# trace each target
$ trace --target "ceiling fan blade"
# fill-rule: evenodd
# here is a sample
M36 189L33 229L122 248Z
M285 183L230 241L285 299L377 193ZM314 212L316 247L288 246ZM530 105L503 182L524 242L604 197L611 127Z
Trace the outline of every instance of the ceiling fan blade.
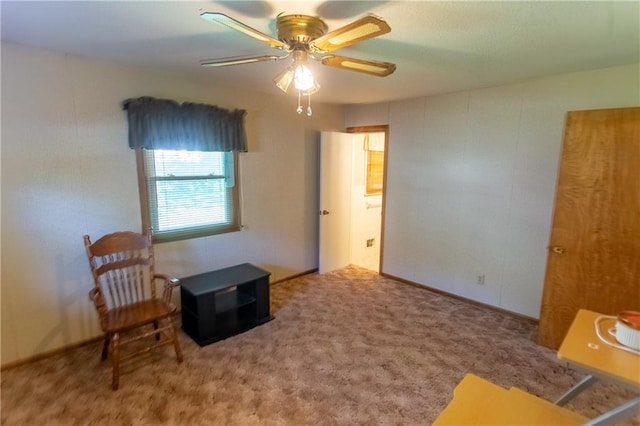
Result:
M228 27L241 32L255 39L272 47L282 49L286 49L288 45L278 40L251 27L224 14L215 12L204 12L199 15L205 20L222 24Z
M273 55L265 55L263 56L235 57L201 60L200 63L203 66L207 66L218 67L235 65L251 63L265 61L274 61L286 58L290 55L281 56Z
M364 73L382 77L392 74L396 68L396 64L385 62L364 60L341 56L332 55L328 55L321 58L322 64L330 66Z
M341 48L390 32L391 30L390 26L382 19L372 15L368 15L345 26L332 31L310 42L310 45L313 50L324 52L332 51Z

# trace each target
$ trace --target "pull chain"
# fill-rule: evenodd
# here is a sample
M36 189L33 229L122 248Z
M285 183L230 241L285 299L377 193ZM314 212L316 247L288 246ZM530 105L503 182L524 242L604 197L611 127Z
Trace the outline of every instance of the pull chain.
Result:
M312 115L312 111L310 103L310 99L311 95L309 92L308 97L308 103L307 112L307 116L311 116Z
M301 114L303 109L302 110L301 101L301 91L298 91L298 105L297 110L296 110L298 114Z

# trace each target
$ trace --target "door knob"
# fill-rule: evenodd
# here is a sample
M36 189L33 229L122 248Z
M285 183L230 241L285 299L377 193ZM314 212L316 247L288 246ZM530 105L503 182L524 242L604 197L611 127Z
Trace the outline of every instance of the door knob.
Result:
M552 246L550 247L549 247L553 253L560 254L561 254L565 253L565 249L563 247L559 246Z
M329 213L329 211L325 210L321 210L320 213L320 215L328 215Z

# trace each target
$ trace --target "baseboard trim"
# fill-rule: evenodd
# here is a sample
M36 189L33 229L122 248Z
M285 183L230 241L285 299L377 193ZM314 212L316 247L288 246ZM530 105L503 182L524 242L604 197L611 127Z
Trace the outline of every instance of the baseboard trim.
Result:
M382 272L380 272L380 275L400 282L406 284L441 295L462 301L487 309L501 313L524 320L538 326L539 320L535 318L505 309L484 303L480 302L451 293L408 280Z
M0 366L0 372L22 366L26 364L34 363L41 360L52 357L59 354L91 344L104 340L104 335L93 337L94 338L87 339L52 350L48 351L22 359L10 362L4 365Z
M480 302L450 293L408 280L382 272L378 273L384 277L428 291L488 309L522 319L537 325L539 320L528 316ZM29 357L11 362L4 365L0 366L0 372L36 362L69 351L103 340L105 336L102 335L87 339L49 351ZM317 272L319 268L314 268L270 283L270 285L274 285ZM178 311L175 315L179 315Z
M278 280L270 283L270 285L274 285L287 281L307 275L314 273L318 271L318 267L313 269L309 270L284 278Z
M92 338L82 340L82 341L74 343L52 350L48 351L22 359L10 362L0 366L0 372L22 366L28 364L37 362L41 360L55 356L65 352L69 351L91 344L93 344L104 339L104 335L100 335ZM283 282L306 275L314 273L318 271L318 267L310 270L299 273L270 283L270 285L274 285ZM179 309L176 315L180 315Z

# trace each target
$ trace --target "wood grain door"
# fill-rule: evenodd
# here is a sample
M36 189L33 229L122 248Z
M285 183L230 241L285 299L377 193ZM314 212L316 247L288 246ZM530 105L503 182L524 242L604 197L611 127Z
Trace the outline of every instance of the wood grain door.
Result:
M563 150L560 166L539 326L538 343L553 348L558 348L578 310L582 308L613 315L622 310L640 310L640 108L615 109L569 112L566 121Z

